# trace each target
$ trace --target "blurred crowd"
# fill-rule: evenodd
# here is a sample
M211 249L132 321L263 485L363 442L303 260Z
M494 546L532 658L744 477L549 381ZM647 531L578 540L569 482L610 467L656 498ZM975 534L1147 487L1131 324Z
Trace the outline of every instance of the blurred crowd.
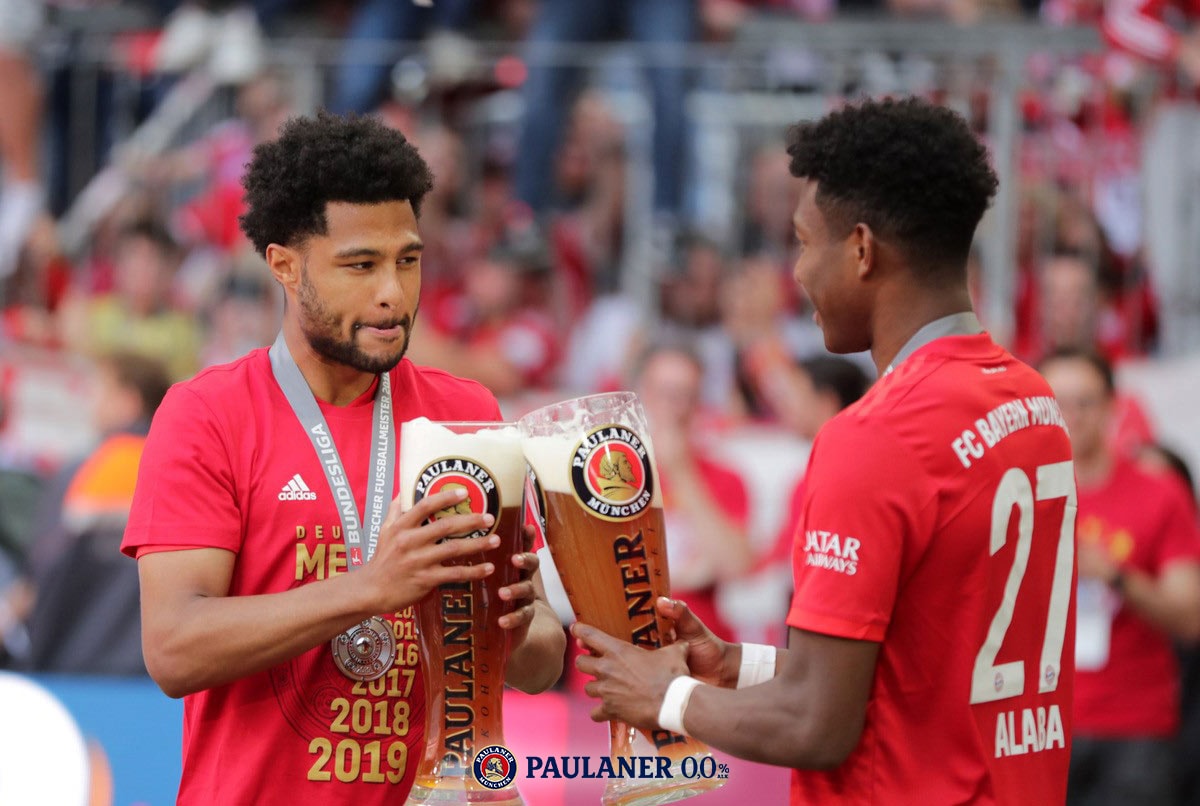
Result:
M801 463L793 460L767 493L776 501L766 534L753 512L763 495L728 445L746 434L767 434L773 449L803 452L823 422L862 395L876 372L867 356L829 357L804 294L791 279L793 188L778 126L751 125L730 149L714 151L685 105L691 90L728 90L720 62L699 64L686 48L739 43L754 23L775 19L819 25L850 17L967 26L1006 22L1095 28L1099 47L1084 53L1034 55L1022 69L1014 175L1001 177L1016 196L1011 349L1032 364L1067 350L1094 351L1113 366L1160 352L1171 317L1200 318L1195 242L1200 229L1200 6L1186 0L477 0L277 0L144 3L130 25L104 32L106 86L84 110L65 98L82 67L46 43L78 43L83 17L133 5L84 0L0 0L0 614L0 666L74 672L138 673L136 568L116 553L146 427L168 384L272 342L282 297L238 228L242 170L255 144L270 139L286 117L322 106L338 112L377 115L415 142L437 178L420 214L424 251L422 305L409 356L486 384L513 417L550 398L635 387L646 402L665 485L673 578L711 625L754 633L722 590L733 581L786 575ZM856 94L913 91L954 103L985 137L997 110L986 58L946 70L922 56L867 52L843 79L828 80L818 54L775 45L758 81L773 99L807 91L827 106ZM1116 388L1110 414L1099 425L1114 455L1186 477L1186 464L1163 446L1143 400ZM94 139L98 169L79 184L73 134L81 124L109 132L119 116L136 136ZM279 54L324 41L317 91ZM1182 695L1194 711L1200 665L1191 661ZM1167 643L1200 636L1158 625L1151 633ZM194 96L197 125L170 125ZM786 582L768 609L782 615ZM654 125L638 125L637 102Z

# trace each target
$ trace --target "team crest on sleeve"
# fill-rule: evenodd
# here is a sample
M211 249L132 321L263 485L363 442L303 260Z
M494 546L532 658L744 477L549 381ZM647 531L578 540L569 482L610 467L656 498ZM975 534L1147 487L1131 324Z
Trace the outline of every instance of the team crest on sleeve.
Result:
M414 490L414 504L426 497L442 492L458 489L465 489L468 495L455 505L438 511L431 516L427 523L457 514L492 514L495 519L491 528L453 536L458 537L484 537L495 531L500 518L501 504L499 489L494 477L487 468L475 461L461 457L442 457L427 465L418 475Z
M653 498L653 470L647 447L637 433L626 427L613 423L594 429L577 445L572 458L571 476L573 489L580 503L594 514L606 520L623 521L637 517L649 506Z
M490 789L500 789L510 785L515 778L517 771L517 763L514 755L505 747L501 745L491 745L482 749L476 756L473 763L473 774L477 781L483 786Z

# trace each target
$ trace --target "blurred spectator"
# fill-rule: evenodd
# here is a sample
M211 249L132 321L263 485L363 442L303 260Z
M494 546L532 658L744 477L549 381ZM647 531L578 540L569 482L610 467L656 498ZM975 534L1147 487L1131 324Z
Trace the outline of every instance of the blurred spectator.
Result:
M1085 257L1073 252L1062 252L1043 258L1038 271L1038 315L1032 330L1022 335L1023 343L1017 346L1017 352L1031 362L1036 363L1042 356L1059 349L1071 348L1082 349L1090 348L1095 344L1099 314L1099 291L1095 268Z
M1043 357L1062 350L1086 351L1096 349L1110 364L1126 354L1125 344L1118 340L1101 338L1101 332L1111 333L1118 328L1111 321L1117 316L1110 307L1102 306L1098 280L1094 266L1080 254L1070 251L1057 253L1046 258L1039 268L1038 314L1035 327L1021 336L1016 352L1027 362L1035 364ZM1114 398L1109 437L1111 448L1123 456L1131 457L1139 447L1152 439L1154 431L1137 397L1118 391Z
M41 34L45 11L43 0L0 0L0 110L0 166L3 170L3 180L0 184L0 303L4 300L3 283L16 269L21 252L35 223L43 211L44 193L38 157L41 141L42 89L29 53Z
M543 0L528 42L527 57L530 67L524 93L526 110L517 165L516 187L518 196L540 214L549 209L553 201L551 163L561 143L564 114L573 82L572 70L561 65L545 48L577 42L591 42L622 36L647 48L647 76L653 100L654 208L660 217L660 226L667 229L679 214L682 195L685 133L683 106L686 86L686 70L680 59L684 53L674 47L693 41L698 21L695 0L616 0L594 3L571 0Z
M1195 256L1200 249L1200 145L1200 105L1196 104L1200 85L1200 5L1194 0L1112 0L1104 4L1101 28L1107 41L1118 50L1157 67L1155 81L1160 88L1152 116L1148 114L1142 134L1144 163L1142 189L1145 202L1145 242L1147 263L1163 303L1163 340L1166 347L1176 352L1194 346L1197 332L1195 322L1200 306L1200 273L1195 271Z
M1071 437L1078 486L1077 539L1078 582L1074 732L1068 804L1172 803L1173 742L1180 726L1180 671L1171 639L1192 643L1200 639L1200 531L1188 497L1177 480L1146 472L1131 459L1114 454L1107 438L1115 389L1110 366L1097 354L1074 350L1053 353L1039 364L1059 403Z
M90 298L78 295L63 306L60 317L64 343L84 355L102 355L118 349L126 349L163 361L175 381L189 377L196 371L201 338L198 324L192 316L172 309L172 284L180 257L175 241L163 226L155 221L143 220L129 225L118 234L114 249L114 292Z
M494 154L485 154L477 183L469 173L467 152L461 135L448 125L438 123L422 126L412 140L430 167L435 179L433 187L422 202L421 210L422 254L422 282L430 297L461 288L464 266L472 260L486 255L515 226L518 219L529 219L513 203L507 165Z
M681 344L662 343L649 346L633 371L633 385L646 409L663 498L664 520L671 571L671 594L684 600L706 625L721 635L734 635L717 608L716 593L720 582L740 576L751 566L751 548L745 531L749 520L748 496L741 475L706 454L700 437L701 389L704 367L697 354Z
M88 233L80 247L72 273L72 282L61 302L77 302L79 297L111 293L116 288L115 273L117 247L126 231L145 221L161 221L163 201L145 189L120 193L112 204L105 205L104 209L88 227Z
M816 355L800 361L793 372L784 375L789 391L789 407L780 420L791 432L812 443L823 424L855 402L865 394L871 383L861 366L843 357L830 355Z
M101 442L82 462L65 468L47 488L31 546L30 564L33 601L28 619L29 653L24 665L35 671L82 674L145 674L140 638L140 619L137 571L120 557L119 547L129 512L140 458L150 420L170 385L164 367L156 361L131 353L118 352L97 362L93 417Z
M1038 328L1038 273L1046 246L1054 240L1052 225L1058 197L1054 191L1032 177L1022 177L1023 181L1018 192L1017 229L1014 258L1016 262L1014 328L1014 354L1024 356L1025 344L1031 343Z
M227 255L246 245L238 224L238 217L243 211L241 178L255 145L275 138L279 128L293 109L288 85L282 76L271 71L256 75L237 88L234 103L235 116L218 123L193 142L159 157L143 159L131 154L131 171L157 188L168 191L200 185L177 213L178 229L186 243L214 247Z
M820 355L803 360L790 372L781 372L779 377L780 399L787 399L789 407L781 418L781 422L793 433L811 443L824 424L864 395L871 384L865 372L855 363L842 357ZM770 552L761 560L762 565L782 564L790 567L793 543L796 527L801 522L804 480L802 475L793 485L780 531Z
M173 2L169 0L159 5L173 10L167 19L155 51L154 59L156 70L168 73L182 72L203 66L211 77L222 83L237 84L248 80L261 69L265 54L260 22L266 20L294 0L256 0L253 4L229 3L212 0L205 2Z
M463 47L461 32L467 26L477 5L476 0L437 0L429 3L391 0L359 0L353 8L349 24L343 36L343 43L333 82L333 93L329 106L330 111L339 114L351 112L365 114L375 109L387 94L392 67L389 62L372 53L366 44L396 41L416 41L428 35L444 48Z
M776 421L791 404L786 398L789 391L780 381L792 368L796 356L824 353L824 339L814 321L796 318L789 303L789 296L795 293L795 283L774 258L763 255L753 255L743 259L724 287L723 304L723 325L736 351L732 407L734 412L746 417L770 422Z
M559 252L575 256L567 265L571 299L576 308L581 300L586 305L594 293L614 291L619 285L619 263L622 256L627 169L624 131L608 104L595 92L584 92L572 106L566 132L554 158L552 174L556 192L552 234ZM516 179L520 181L522 169L518 162Z
M1181 725L1175 757L1176 763L1177 806L1200 806L1200 646L1182 646L1179 653L1182 672L1181 691ZM1194 514L1200 515L1200 503L1197 499L1195 482L1188 464L1177 452L1160 444L1151 444L1144 447L1138 457L1140 464L1149 471L1173 477L1182 483L1189 494Z
M1107 261L1105 272L1086 252L1065 247L1043 258L1038 270L1036 301L1037 314L1030 326L1018 334L1017 352L1034 363L1040 356L1064 347L1088 348L1095 347L1112 363L1141 354L1154 326L1155 314L1148 290L1142 282L1126 288L1120 272Z
M409 354L416 363L434 366L460 376L478 380L498 397L506 398L531 389L550 389L559 360L560 339L548 310L552 268L547 246L532 227L513 231L487 255L470 261L465 269L460 293L449 292L426 302L420 326L414 331Z
M778 143L772 143L759 149L751 159L741 240L741 253L749 255L759 254L773 258L780 265L790 264L794 242L792 216L799 200L796 184L788 169L790 159L784 146Z
M270 345L277 331L280 315L282 296L277 285L266 274L266 267L256 259L254 265L235 271L228 276L208 312L209 327L207 337L199 357L201 366L206 367L230 362L256 348Z
M662 312L665 320L681 327L697 331L703 331L720 324L721 285L725 274L725 258L719 245L699 233L684 234L679 240L679 268L663 278L660 292Z
M1078 255L1094 268L1098 293L1099 314L1096 323L1096 339L1101 350L1109 360L1115 362L1130 356L1140 355L1153 346L1157 333L1157 303L1136 254L1118 254L1096 211L1072 194L1063 194L1056 216L1055 249L1061 253ZM1137 217L1125 212L1121 218Z
M153 414L170 384L162 364L156 360L125 351L116 351L97 360L90 382L92 388L88 397L93 401L89 412L92 426L98 438L89 456L95 457L102 453L107 440L116 439L115 446L129 445L123 438L130 435L145 436ZM115 503L93 494L95 489L80 485L70 507L65 504L69 489L86 463L82 458L62 466L44 490L32 528L35 538L29 551L31 567L39 574L63 552L62 527L79 529L107 519L115 512L117 521L124 518L123 501L118 497ZM92 473L91 478L101 482L105 481ZM118 477L111 480L119 485L122 480Z
M576 394L621 390L633 358L645 343L646 333L644 312L637 302L626 295L612 294L597 298L571 328L566 355L562 363L561 387Z
M702 401L705 406L724 412L729 408L734 372L734 352L732 343L722 324L723 295L728 281L727 257L718 244L698 233L686 233L679 239L675 269L662 278L659 293L662 318L660 327L673 338L692 343L704 366Z
M489 246L501 240L514 219L523 217L513 198L510 166L507 159L498 154L485 154L481 168L478 183L475 187L459 188L470 198L470 205L464 213L474 233L471 237L471 243ZM434 172L435 184L433 194L442 183L433 159L428 159ZM422 207L422 219L425 220L426 208L430 200L428 195ZM462 204L461 199L455 203ZM426 153L422 147L422 154Z

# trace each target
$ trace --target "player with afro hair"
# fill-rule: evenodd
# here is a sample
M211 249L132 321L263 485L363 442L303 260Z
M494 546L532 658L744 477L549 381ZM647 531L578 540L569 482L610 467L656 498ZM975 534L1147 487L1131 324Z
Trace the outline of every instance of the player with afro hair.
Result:
M418 218L422 200L432 186L433 178L429 167L403 134L369 117L340 116L319 112L314 118L296 117L284 124L278 139L258 145L243 181L247 211L240 219L241 227L260 255L270 243L296 247L311 235L326 235L325 209L329 202L368 204L407 199Z
M901 100L867 101L838 110L817 122L800 123L789 132L788 149L791 175L818 183L817 203L833 235L846 235L859 222L869 225L878 238L896 243L904 252L911 269L931 279L961 280L975 229L999 186L985 149L956 113L911 97Z

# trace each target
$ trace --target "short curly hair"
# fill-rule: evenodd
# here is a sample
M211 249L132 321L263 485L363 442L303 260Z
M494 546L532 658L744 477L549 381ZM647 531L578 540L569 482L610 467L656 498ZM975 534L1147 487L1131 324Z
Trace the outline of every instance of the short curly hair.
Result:
M422 199L433 185L430 168L403 134L370 117L341 116L320 112L314 117L293 117L284 124L277 139L257 145L242 181L245 191L246 212L239 219L243 231L261 255L271 243L295 247L311 236L327 234L326 206L329 201L368 204L407 199L418 216Z
M867 100L844 107L815 122L800 123L789 131L787 150L791 158L791 174L817 182L816 202L832 232L846 235L859 222L867 224L880 238L895 242L919 277L930 279L965 276L965 267L976 228L999 186L985 148L957 113L916 98Z

